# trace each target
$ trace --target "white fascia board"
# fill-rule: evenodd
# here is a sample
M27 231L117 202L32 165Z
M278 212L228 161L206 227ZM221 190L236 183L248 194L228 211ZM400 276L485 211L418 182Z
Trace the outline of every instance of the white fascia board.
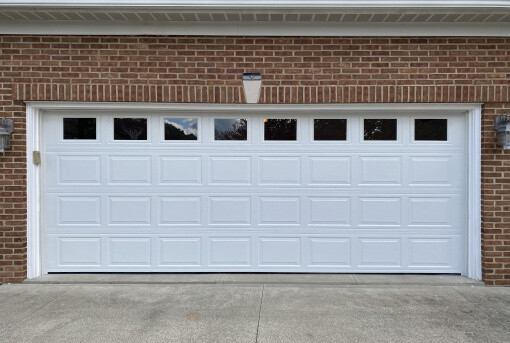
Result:
M155 7L174 8L217 8L230 9L249 8L254 9L273 8L306 8L310 9L317 8L372 8L376 7L383 8L436 8L440 7L455 8L487 8L510 7L510 1L502 0L483 1L479 0L453 0L448 1L442 0L374 0L370 1L342 0L230 0L111 0L107 1L99 0L87 0L83 1L69 0L54 0L50 1L42 0L5 0L0 3L0 7L12 6L19 7L45 8L52 7L95 8L99 7L103 8L108 7L136 7L151 8Z
M238 22L222 23L211 23L189 22L175 23L143 22L139 23L125 22L116 23L106 22L99 23L89 22L63 22L55 21L33 22L5 22L0 22L0 34L20 34L33 35L37 34L58 35L184 35L211 36L219 35L232 36L350 36L371 36L375 37L388 36L417 36L424 37L429 36L446 37L450 36L475 37L485 36L496 37L510 37L510 23L326 23L322 24L312 23L245 23Z

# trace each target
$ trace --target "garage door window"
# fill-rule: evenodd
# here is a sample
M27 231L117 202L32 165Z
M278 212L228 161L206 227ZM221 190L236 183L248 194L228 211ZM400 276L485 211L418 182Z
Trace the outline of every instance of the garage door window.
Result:
M415 119L415 141L447 141L447 119Z
M367 141L375 140L380 141L395 141L397 138L397 119L364 119L364 140Z
M269 141L297 141L297 119L264 119L264 140Z
M147 118L114 118L114 140L147 140Z
M96 140L96 118L63 118L63 135L64 139L77 140Z
M215 140L224 141L247 141L247 119L235 119L231 118L227 119L220 119L218 118L214 120L214 134Z
M175 140L179 141L181 140L196 141L198 138L198 118L164 118L164 130L165 140Z
M346 140L346 133L347 119L314 119L314 141L341 141Z

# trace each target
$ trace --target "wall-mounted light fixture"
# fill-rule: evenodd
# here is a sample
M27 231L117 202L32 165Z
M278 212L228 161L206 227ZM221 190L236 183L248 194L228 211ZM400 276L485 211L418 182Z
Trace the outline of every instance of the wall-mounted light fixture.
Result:
M261 84L262 77L260 73L244 73L242 77L244 89L245 98L247 103L258 103L259 98L260 94Z
M4 118L0 120L0 152L4 152L5 150L6 149L11 147L11 135L13 131L13 120Z
M503 149L510 149L510 118L508 112L507 114L503 114L499 116L494 119L494 123L495 129L497 133L497 144L503 146Z

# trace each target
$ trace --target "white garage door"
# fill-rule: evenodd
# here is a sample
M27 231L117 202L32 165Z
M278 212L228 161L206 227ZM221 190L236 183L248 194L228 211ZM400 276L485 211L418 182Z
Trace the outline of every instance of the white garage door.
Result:
M43 272L198 271L360 272L433 272L460 273L465 271L467 218L466 183L466 119L464 115L451 113L383 113L371 112L286 114L262 113L240 113L233 115L170 113L63 112L43 115Z

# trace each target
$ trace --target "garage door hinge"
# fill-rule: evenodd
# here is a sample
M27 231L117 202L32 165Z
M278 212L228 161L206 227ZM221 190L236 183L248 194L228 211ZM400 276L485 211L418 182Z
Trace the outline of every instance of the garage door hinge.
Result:
M33 151L33 163L37 165L39 165L41 162L41 158L40 151Z

